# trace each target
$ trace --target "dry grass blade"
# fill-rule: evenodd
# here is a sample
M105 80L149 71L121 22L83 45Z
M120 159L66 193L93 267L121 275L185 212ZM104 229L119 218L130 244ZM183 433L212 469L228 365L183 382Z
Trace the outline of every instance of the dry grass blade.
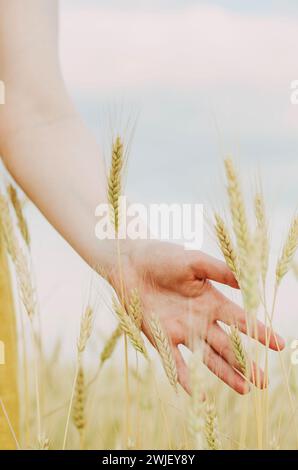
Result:
M240 263L240 267L242 270L242 264L244 264L244 260L246 251L250 237L249 234L246 212L244 201L237 173L236 173L233 162L231 158L226 158L224 164L225 162L225 169L227 181L227 188L229 199L230 209L232 218L233 226L237 242L239 253Z
M93 321L93 309L89 306L87 306L82 317L81 322L80 329L80 333L77 345L78 353L81 354L85 349L88 340L90 336L92 331Z
M296 251L298 246L298 217L295 216L290 227L286 241L283 248L281 256L278 261L276 268L276 281L278 285L283 278L288 272L294 257Z
M218 438L217 421L217 417L215 407L213 403L207 403L205 413L205 425L204 427L206 443L207 443L207 448L210 450L220 450L220 444Z
M243 347L241 339L238 328L234 327L231 327L231 329L230 338L232 347L236 360L241 372L245 376L247 372L247 363L245 351Z
M227 264L238 280L239 278L239 271L238 258L230 236L227 228L222 218L217 214L215 214L215 229L218 241L223 255L225 259Z
M176 390L178 383L178 377L176 365L175 361L169 341L167 336L163 329L159 319L155 314L150 319L149 324L152 335L157 349L160 355L164 369L170 383Z
M132 345L137 351L141 353L147 358L147 353L140 331L137 327L135 323L127 313L124 307L114 298L113 303L114 310L117 315L120 325L123 331L129 339Z
M269 259L269 248L268 229L268 225L266 215L265 205L264 198L262 193L257 193L255 197L255 213L257 224L258 231L260 235L260 242L261 264L261 272L263 283L265 283L268 269Z
M108 200L111 206L112 210L112 220L116 234L118 233L119 227L119 199L121 195L121 175L123 167L124 161L124 147L121 139L118 135L112 145L112 152L111 165L108 180Z
M28 247L30 246L30 236L28 226L25 218L23 213L22 204L18 197L18 195L16 189L10 184L7 189L8 194L11 202L14 208L18 223L19 228L23 238L25 242Z
M74 425L78 430L81 435L84 431L86 423L85 420L85 387L84 372L82 367L80 367L78 373L76 382L74 398L73 403L72 417Z
M123 332L121 326L117 326L117 327L111 335L109 339L107 341L101 353L100 358L100 365L102 366L112 355L116 347L118 340L121 336Z

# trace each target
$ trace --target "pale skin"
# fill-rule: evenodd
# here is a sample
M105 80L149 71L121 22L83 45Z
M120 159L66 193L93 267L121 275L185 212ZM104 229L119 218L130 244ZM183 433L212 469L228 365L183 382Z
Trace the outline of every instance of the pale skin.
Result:
M7 168L18 183L49 221L82 258L92 267L100 265L114 274L116 289L120 295L116 243L97 241L94 232L96 221L94 213L98 203L106 201L106 175L103 159L94 137L86 127L69 98L61 74L58 56L57 37L57 0L0 0L0 79L6 83L6 104L0 106L0 153ZM143 332L150 338L150 333L146 319L153 312L160 317L161 322L169 337L177 365L179 382L186 391L190 391L188 371L178 346L182 344L191 349L198 338L203 346L203 359L209 369L228 385L241 394L249 392L249 384L237 371L237 365L228 336L217 322L221 321L227 325L237 325L243 333L247 333L245 312L237 305L224 296L214 285L214 281L234 288L238 287L234 277L226 264L203 253L186 251L179 246L168 243L121 241L123 277L127 280L127 290L138 287L141 293L144 309ZM258 341L265 345L266 333L264 325L259 321L257 331ZM269 346L275 350L284 348L284 341L277 335L278 345L272 334ZM260 370L260 386L263 386L263 376Z

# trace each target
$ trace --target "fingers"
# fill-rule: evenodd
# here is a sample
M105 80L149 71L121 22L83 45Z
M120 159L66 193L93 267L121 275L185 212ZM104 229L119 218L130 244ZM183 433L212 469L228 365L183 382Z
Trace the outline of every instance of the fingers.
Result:
M201 279L207 279L224 284L228 285L234 288L239 288L238 284L232 272L227 265L223 262L219 260L204 253L200 252L196 261L193 266L196 276Z
M205 344L203 350L203 358L204 362L210 370L224 382L238 393L240 394L244 394L248 393L250 389L247 381L242 377L221 357L206 343Z
M251 319L252 321L249 325L244 310L236 304L218 292L219 297L218 312L216 319L230 325L236 325L240 331L259 341L261 344L265 345L268 343L270 349L276 350L282 350L285 346L285 341L271 329L266 327L261 321Z
M208 330L207 342L231 367L236 369L241 373L241 368L236 358L231 342L231 340L228 334L224 332L220 326L215 324ZM263 371L254 363L250 364L250 362L247 357L247 377L253 384L262 389L265 388L265 384L264 375Z

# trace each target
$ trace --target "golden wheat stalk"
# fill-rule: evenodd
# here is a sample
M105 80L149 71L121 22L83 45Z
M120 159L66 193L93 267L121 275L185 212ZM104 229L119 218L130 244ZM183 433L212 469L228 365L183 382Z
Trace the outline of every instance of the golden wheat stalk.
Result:
M89 306L87 306L85 310L81 319L80 330L80 332L77 344L78 354L82 354L86 347L87 342L90 336L92 331L93 321L93 309Z
M260 249L261 273L263 284L265 284L268 270L269 258L269 248L268 229L268 225L266 215L265 203L264 198L262 192L256 194L254 203L255 209L255 214L257 223L257 227L260 238Z
M190 373L191 393L189 410L188 421L188 429L194 445L195 450L202 450L203 448L204 415L204 404L202 395L203 393L203 378L201 372L201 368L202 354L200 350L196 350L193 354L190 364Z
M212 403L208 403L206 404L205 413L205 421L204 432L207 445L208 450L220 450L220 443L218 437L217 420L217 416L214 404Z
M117 136L112 145L112 154L110 170L108 178L108 200L110 204L112 211L112 220L116 234L118 234L119 226L119 199L121 195L122 187L121 183L121 179L124 162L124 147L121 138Z
M31 276L31 272L28 260L25 254L21 248L17 244L15 247L16 256L15 263L17 278L18 285L21 299L24 306L26 312L29 318L33 318L36 308L36 295Z
M150 329L157 349L161 358L163 366L169 381L176 391L177 390L178 380L178 375L175 361L170 343L168 338L161 324L159 319L156 315L152 315L149 322Z
M24 216L23 211L22 204L18 196L16 189L10 184L7 189L8 194L16 215L20 231L25 242L28 247L30 246L30 236L28 227L27 222Z
M103 349L100 355L100 365L102 366L112 355L116 347L119 338L122 336L123 332L121 326L117 326L115 330L113 332L110 337L105 344Z
M260 290L259 286L260 264L260 240L259 233L257 233L256 236L248 241L245 255L243 259L243 268L241 272L240 280L240 284L244 307L245 311L251 314L255 314L259 306L260 302Z
M35 291L31 276L31 271L28 259L20 245L16 236L14 230L9 208L7 201L3 195L0 195L0 205L1 223L8 252L10 254L15 266L18 286L21 300L26 312L31 319L35 311L36 304L35 295Z
M141 326L143 316L141 299L139 293L137 289L133 289L131 292L130 300L128 308L128 312L131 317L139 329Z
M276 283L279 284L283 278L288 272L294 257L296 251L298 246L298 217L295 216L291 224L281 255L277 263L276 270Z
M137 327L135 323L127 313L124 307L114 298L113 301L113 306L114 310L117 315L121 328L126 335L129 339L133 347L139 352L143 354L146 358L148 357L144 342L141 336L140 330Z
M233 227L235 234L239 253L240 269L244 269L244 260L246 251L250 237L249 232L245 207L244 200L238 176L231 158L226 158L224 162L227 182L227 190L229 198L229 202L232 219Z
M225 259L227 264L237 279L239 279L239 272L238 257L226 225L220 215L216 213L215 216L215 229L218 241L223 255Z
M7 201L5 197L0 193L0 208L1 226L2 232L6 245L7 250L11 257L14 262L16 258L15 243L16 245L13 224L10 214L9 206Z
M243 346L242 343L239 331L237 327L232 326L231 328L230 339L232 347L233 352L240 370L244 376L246 375L247 371L247 363L246 354Z
M73 403L72 418L74 424L81 436L84 434L86 424L85 417L85 384L84 371L82 366L80 366L77 376L74 396Z
M10 272L6 250L6 245L3 240L3 234L1 228L0 233L0 321L1 328L0 335L0 342L3 349L4 363L0 362L0 412L1 416L0 421L0 450L13 450L18 448L17 440L19 436L20 416L19 390L18 375L18 364L19 360L17 334L17 327L12 286ZM5 419L6 410L9 418Z

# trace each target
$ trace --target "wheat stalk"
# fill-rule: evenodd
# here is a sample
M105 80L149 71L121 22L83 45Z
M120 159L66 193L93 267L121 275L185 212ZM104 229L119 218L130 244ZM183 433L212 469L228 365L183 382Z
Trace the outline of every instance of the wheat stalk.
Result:
M10 184L7 189L8 194L11 202L14 208L18 223L19 228L23 238L25 242L28 247L30 246L30 236L28 226L25 218L23 213L22 204L18 197L18 195L16 189Z
M247 363L245 351L243 347L241 339L238 328L233 326L231 328L230 338L232 347L236 360L241 372L245 376L247 372Z
M101 366L110 358L114 351L117 344L118 340L121 336L123 332L121 326L117 326L115 330L113 332L110 337L105 344L100 356L100 364Z
M225 259L227 264L238 280L239 278L239 271L238 258L226 225L220 215L216 213L215 216L215 229L218 241L223 255Z
M129 339L132 345L137 351L141 353L147 358L147 352L140 332L134 321L127 313L124 307L114 298L113 301L113 306L114 310L117 315L121 328L126 335Z
M159 319L156 315L152 315L149 322L150 329L157 349L160 355L164 369L170 383L176 390L178 383L178 377L176 365L168 338L164 331Z
M0 194L0 204L1 222L7 249L14 263L16 270L17 280L20 296L26 312L31 319L35 311L36 304L35 297L35 291L31 276L31 272L28 260L24 252L18 242L18 240L15 234L8 204L4 196Z
M262 193L256 193L254 204L255 208L255 213L257 224L258 231L260 238L261 268L261 272L263 284L265 284L268 269L269 259L269 251L268 228L264 198Z
M229 202L233 225L239 252L240 270L244 269L244 260L248 244L250 237L249 233L245 206L238 176L235 170L233 162L231 158L226 158L224 163L227 181L227 189L229 198Z
M112 148L112 152L111 165L108 180L108 200L111 206L112 212L112 220L116 234L118 234L119 226L119 199L121 195L121 175L123 167L124 161L124 147L121 139L118 135L113 143Z
M200 350L196 350L193 354L190 364L190 369L191 393L189 410L188 423L188 428L194 444L194 448L197 450L203 450L203 441L204 419L204 404L202 396L203 388L203 380L201 372L201 367L202 355Z
M139 295L139 293L137 289L133 289L131 292L130 301L128 308L128 312L131 317L139 329L141 326L143 316L141 299Z
M73 403L72 418L75 426L79 432L82 437L86 425L85 418L85 383L83 367L80 366L77 376L74 396Z
M259 276L260 272L260 240L259 233L257 233L256 236L248 241L245 256L243 259L243 268L241 272L240 281L241 292L243 299L244 307L247 313L255 314L259 306L260 302Z
M206 404L205 415L205 421L204 432L207 445L208 449L211 450L220 450L220 443L218 439L217 421L217 417L215 407L213 403L208 403Z
M16 258L16 246L15 248L16 243L13 225L8 204L6 198L0 193L0 209L1 225L8 253L9 253L14 262Z
M277 286L281 281L282 279L287 273L293 260L294 256L298 246L298 217L295 216L291 224L281 255L277 263L276 270L276 280Z
M87 342L90 336L92 331L93 321L93 309L89 306L87 306L81 319L80 330L80 332L77 344L78 354L82 354L86 347Z

